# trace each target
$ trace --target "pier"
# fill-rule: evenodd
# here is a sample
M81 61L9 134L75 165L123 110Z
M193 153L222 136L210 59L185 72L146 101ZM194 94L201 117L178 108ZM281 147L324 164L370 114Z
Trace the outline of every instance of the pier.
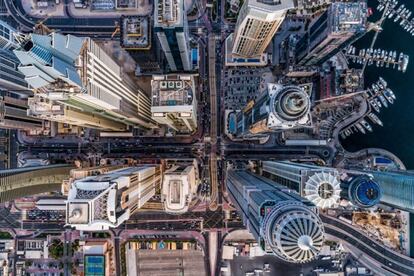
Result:
M369 48L372 49L373 49L379 34L382 29L382 25L387 16L386 15L387 12L389 7L389 3L387 2L383 11L383 13L379 21L378 21L374 24L378 27L377 28L374 35L373 40L372 40ZM366 66L367 66L368 62L368 60L365 60L361 71L361 76L364 74Z
M397 69L405 74L409 60L409 56L400 52L399 56L395 51L387 51L379 49L375 49L375 50L371 48L367 49L359 50L358 53L355 53L355 49L352 45L345 50L344 55L350 60L355 63L362 63L366 66L369 65L374 64L378 67L384 67L388 68L391 64L394 69L397 65Z

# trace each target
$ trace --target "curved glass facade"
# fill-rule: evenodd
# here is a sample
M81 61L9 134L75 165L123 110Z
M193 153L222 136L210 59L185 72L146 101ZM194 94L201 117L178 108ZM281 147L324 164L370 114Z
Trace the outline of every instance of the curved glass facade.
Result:
M379 185L383 191L383 195L381 201L382 202L391 206L412 212L414 212L414 174L411 172L388 172L370 171L369 173L373 175L374 179Z

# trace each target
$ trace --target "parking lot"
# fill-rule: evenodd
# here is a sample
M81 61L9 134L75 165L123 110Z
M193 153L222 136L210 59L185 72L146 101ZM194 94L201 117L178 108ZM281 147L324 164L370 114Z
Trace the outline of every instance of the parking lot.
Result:
M254 100L259 95L260 85L263 73L267 71L266 69L254 68L256 69L240 68L228 68L230 69L225 69L222 75L222 89L224 92L224 108L233 110L242 109L250 100Z
M35 209L27 212L26 219L26 220L37 221L60 221L65 219L65 212L60 210L58 211L53 211L39 210Z

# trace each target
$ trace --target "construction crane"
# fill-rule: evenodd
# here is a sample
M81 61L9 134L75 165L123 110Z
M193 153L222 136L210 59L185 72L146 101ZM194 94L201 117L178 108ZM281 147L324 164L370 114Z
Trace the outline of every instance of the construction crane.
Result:
M120 32L120 24L119 26L118 22L116 22L115 29L111 36L111 39L113 39L116 34Z
M34 32L38 34L45 35L49 34L53 31L50 29L45 25L43 23L51 17L48 14L46 17L37 23L36 24L34 28Z

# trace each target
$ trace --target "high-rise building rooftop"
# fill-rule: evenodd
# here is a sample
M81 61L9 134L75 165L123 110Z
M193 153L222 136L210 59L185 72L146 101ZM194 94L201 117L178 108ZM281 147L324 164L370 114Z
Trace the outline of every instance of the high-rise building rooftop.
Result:
M295 46L296 52L296 56L299 65L318 65L326 61L365 33L367 29L367 20L368 10L366 1L357 1L355 2L335 2L331 4L327 10L314 20L309 26L306 33L298 40Z
M235 137L252 137L267 134L276 131L300 127L309 127L311 124L311 119L310 108L311 104L309 95L302 86L286 85L272 83L268 83L266 89L258 99L247 104L243 110L229 115L229 126L235 126L230 131Z
M32 116L38 116L44 119L86 127L116 131L125 130L129 127L136 127L149 128L153 126L153 122L150 117L150 104L149 99L110 56L97 44L89 38L80 38L70 35L64 35L53 33L49 35L32 34L19 36L19 47L14 52L20 62L19 70L25 75L25 79L34 90L36 95L30 102L30 108ZM60 114L53 114L55 110L59 110ZM49 108L44 104L49 102Z
M126 49L137 50L145 50L151 48L151 27L150 18L146 16L121 16L121 46Z
M318 255L323 243L324 237L324 230L322 222L316 212L316 209L312 203L301 197L295 192L290 190L276 182L243 170L229 170L227 174L226 187L232 201L243 220L244 224L257 240L264 251L268 253L272 253L281 259L288 262L299 263L304 263L312 260Z
M164 53L171 71L190 71L192 67L190 60L189 29L184 4L184 0L157 0L154 4L154 28Z
M160 171L158 166L142 166L138 167L121 168L101 175L91 176L72 182L68 193L68 197L66 205L66 220L67 224L79 230L87 230L91 231L106 230L113 227L117 227L128 219L134 213L146 203L155 193L156 187L160 186Z
M196 130L197 126L197 102L195 92L195 86L194 77L190 75L154 75L151 82L152 96L152 104L151 108L152 118L160 124L164 124L179 132L192 132Z
M261 168L265 175L290 189L294 190L320 208L327 208L336 207L339 203L340 198L347 200L359 208L370 208L378 204L382 198L382 190L380 186L371 175L348 170L340 170L335 168L319 166L309 164L280 161L263 161Z
M164 206L166 211L170 213L185 213L188 209L191 202L196 191L197 185L196 186L197 178L196 167L192 164L179 164L175 165L166 171L163 176L162 193L162 197L164 201Z

